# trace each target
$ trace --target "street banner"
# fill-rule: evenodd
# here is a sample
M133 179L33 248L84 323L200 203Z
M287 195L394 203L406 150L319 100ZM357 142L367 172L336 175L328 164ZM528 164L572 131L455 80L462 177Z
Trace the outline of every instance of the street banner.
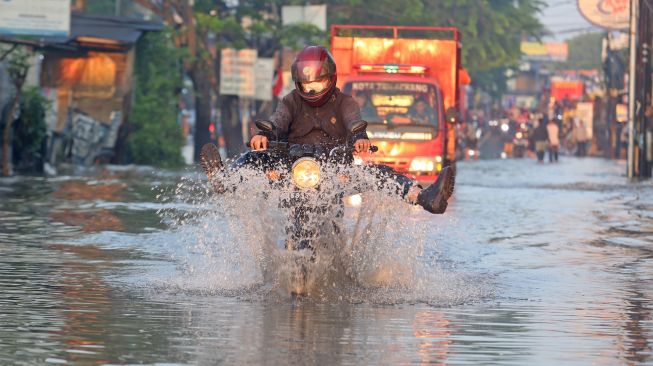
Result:
M303 6L299 5L300 6L282 6L282 23L284 26L298 23L306 23L314 25L322 31L326 31L327 27L327 5L307 5Z
M70 32L70 26L71 0L0 0L0 34L21 35L50 36L55 36L66 37Z
M578 0L577 4L580 12L590 23L602 28L614 30L623 30L629 28L630 12L630 0Z
M272 93L274 73L274 58L259 58L256 60L255 73L255 93L254 100L271 101L272 99Z
M242 97L255 97L256 93L256 79L255 72L257 56L257 50L253 49L246 49L238 50L227 48L221 50L220 89L219 87L220 94L227 95L236 95Z
M584 85L582 81L551 80L550 94L552 98L553 96L556 100L561 101L565 99L574 100L578 100L583 97L584 89Z
M586 134L590 140L592 139L593 133L593 102L578 102L576 108L576 116L579 121L583 121L583 125L585 126L586 130Z
M539 61L552 61L563 62L567 60L568 56L568 43L555 43L551 42L547 43L531 42L521 42L520 47L521 52L524 54L524 58L528 60Z

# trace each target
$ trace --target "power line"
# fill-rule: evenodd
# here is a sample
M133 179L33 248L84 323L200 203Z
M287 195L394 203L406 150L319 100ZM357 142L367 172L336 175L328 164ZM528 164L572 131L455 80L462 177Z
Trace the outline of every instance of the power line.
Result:
M578 32L585 31L596 30L598 31L599 29L593 26L589 26L591 27L576 28L568 29L552 32L554 34L561 34Z

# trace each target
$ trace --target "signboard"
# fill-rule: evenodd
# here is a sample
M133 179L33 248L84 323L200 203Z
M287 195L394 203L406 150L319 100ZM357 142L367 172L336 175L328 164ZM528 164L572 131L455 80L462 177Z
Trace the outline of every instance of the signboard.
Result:
M220 83L220 94L227 95L236 95L242 97L255 97L256 92L255 77L255 69L257 57L257 50L253 49L244 49L240 50L230 49L221 49L221 56Z
M327 11L326 5L308 5L304 6L282 6L282 23L284 26L298 23L308 23L314 25L322 31L326 31L327 25L326 17Z
M629 28L630 12L630 0L578 0L578 8L581 14L591 23L599 27L615 30L623 30Z
M255 93L254 98L258 100L268 101L272 101L272 93L274 73L274 58L257 58L255 66Z
M550 43L528 42L522 42L520 46L521 51L527 60L552 61L558 61L563 62L567 60L568 54L568 43Z
M592 139L593 133L593 103L589 102L578 102L576 108L576 117L579 122L582 121L584 126L586 130L586 136L590 139Z
M557 100L561 101L565 99L573 100L577 100L582 98L584 91L584 85L582 81L552 81L551 86L550 95Z
M629 105L620 103L616 105L616 118L617 122L622 123L624 123L628 121L628 106Z
M70 26L71 0L0 0L0 34L25 35L48 36L67 36L70 32Z

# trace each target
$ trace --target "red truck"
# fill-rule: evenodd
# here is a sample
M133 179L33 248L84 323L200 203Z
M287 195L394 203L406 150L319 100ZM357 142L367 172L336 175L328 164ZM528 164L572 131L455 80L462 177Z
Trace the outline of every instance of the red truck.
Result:
M394 26L332 25L331 30L331 50L337 64L338 75L338 85L344 93L352 95L361 106L362 116L368 123L368 135L379 148L378 153L362 156L365 161L387 165L420 182L429 183L435 181L444 164L455 159L455 128L458 112L462 106L460 84L469 79L461 69L459 33L456 28Z

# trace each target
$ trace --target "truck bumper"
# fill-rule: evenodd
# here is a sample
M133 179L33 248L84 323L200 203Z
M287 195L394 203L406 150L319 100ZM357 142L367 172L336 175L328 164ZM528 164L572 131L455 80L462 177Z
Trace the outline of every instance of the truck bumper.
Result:
M416 175L408 173L404 173L406 176L416 181L420 184L424 186L424 185L428 185L433 183L437 180L438 174L428 175Z

